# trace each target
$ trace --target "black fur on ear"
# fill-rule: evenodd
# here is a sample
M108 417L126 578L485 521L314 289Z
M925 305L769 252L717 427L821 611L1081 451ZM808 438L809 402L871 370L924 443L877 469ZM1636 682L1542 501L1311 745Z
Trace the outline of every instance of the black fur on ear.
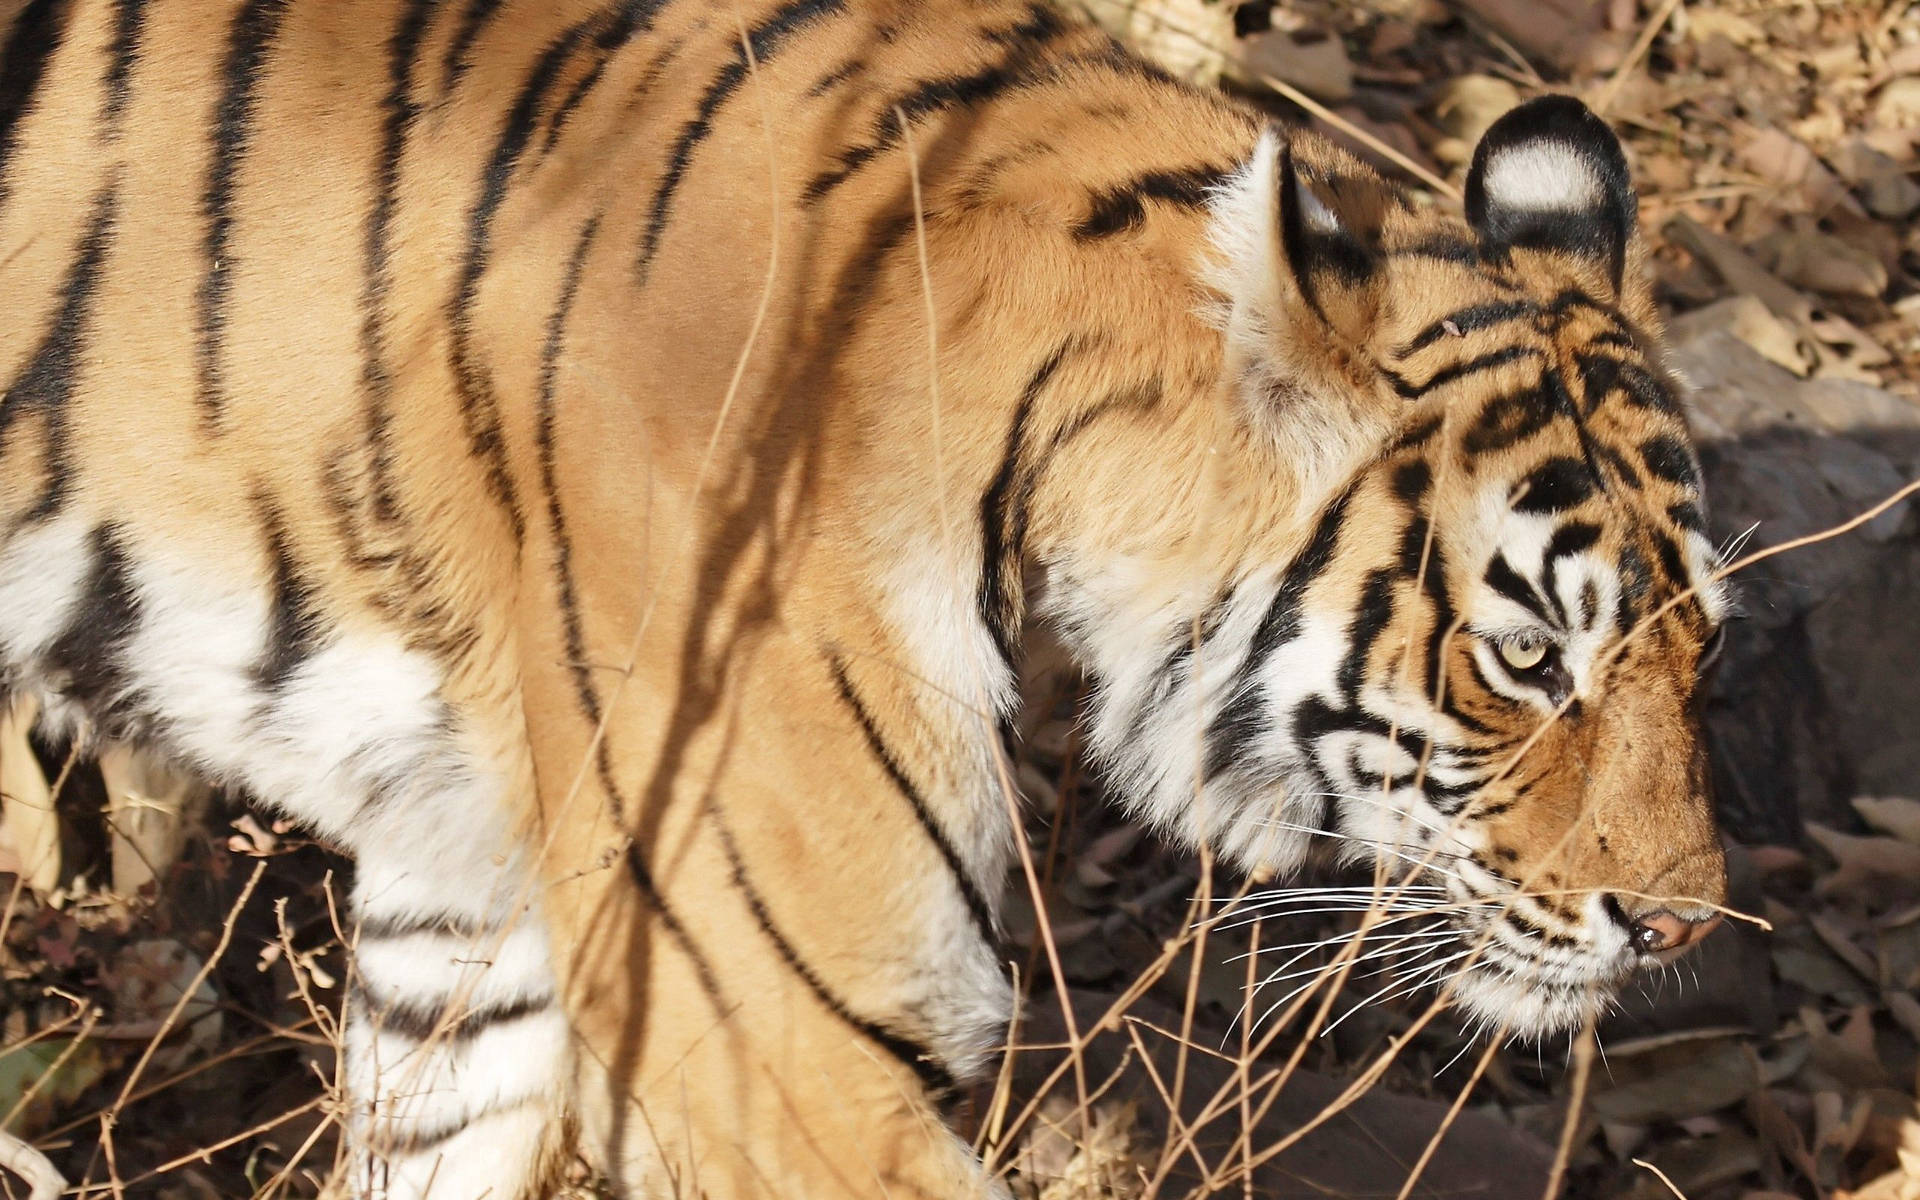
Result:
M1465 212L1471 226L1490 249L1526 248L1554 251L1595 259L1605 264L1616 292L1620 289L1628 251L1637 223L1637 201L1623 149L1607 123L1570 95L1548 95L1521 104L1492 124L1477 146L1465 185Z
M1281 250L1302 301L1323 323L1357 343L1362 341L1377 313L1380 257L1379 228L1387 210L1402 202L1396 193L1376 177L1317 171L1297 159L1292 144L1283 145L1278 164L1277 213Z

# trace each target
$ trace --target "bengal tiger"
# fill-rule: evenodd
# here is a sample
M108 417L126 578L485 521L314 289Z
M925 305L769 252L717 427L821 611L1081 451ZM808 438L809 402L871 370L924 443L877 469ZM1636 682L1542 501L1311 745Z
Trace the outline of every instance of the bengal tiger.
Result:
M1062 10L1026 0L15 0L0 57L0 349L0 683L96 738L144 746L353 853L345 1189L366 1197L542 1196L575 1148L624 1195L988 1196L1002 1188L941 1119L940 1099L989 1063L1010 1012L996 907L1018 836L1001 758L1031 637L1056 637L1089 682L1085 739L1110 791L1152 827L1258 874L1296 869L1319 837L1445 892L1448 928L1484 953L1451 987L1467 1011L1530 1034L1579 1027L1635 972L1709 930L1725 892L1695 713L1700 670L1727 611L1679 381L1669 372L1624 152L1602 120L1568 96L1523 103L1484 135L1465 180L1464 218L1410 198L1343 150L1159 72Z

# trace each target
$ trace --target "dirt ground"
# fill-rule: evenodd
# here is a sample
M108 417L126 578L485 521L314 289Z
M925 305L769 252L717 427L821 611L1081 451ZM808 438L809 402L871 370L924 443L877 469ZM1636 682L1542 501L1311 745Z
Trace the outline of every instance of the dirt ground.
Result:
M1077 759L1074 679L1049 678L1027 717L1017 763L1040 902L1019 871L1007 881L1008 944L1025 996L1005 1072L961 1101L955 1117L1008 1164L1018 1194L1064 1200L1105 1196L1630 1196L1638 1200L1920 1200L1920 517L1907 506L1751 573L1756 621L1736 640L1710 715L1738 909L1750 914L1626 1000L1591 1039L1497 1047L1362 967L1280 1020L1247 954L1328 940L1297 958L1302 971L1334 961L1353 916L1304 899L1206 925L1244 885L1157 843L1105 805ZM1626 138L1683 367L1699 388L1710 497L1727 497L1715 530L1756 550L1833 527L1920 475L1920 6L1905 0L1301 0L1220 5L1210 0L1097 0L1095 17L1172 69L1227 89L1287 120L1318 123L1437 204L1450 204L1478 133L1514 103L1547 90L1574 91L1606 115ZM247 814L242 798L215 796L121 754L96 767L45 741L22 751L32 713L15 712L0 735L0 1127L38 1146L85 1196L316 1196L334 1160L334 1035L345 965L337 913L350 865ZM0 1197L27 1194L0 1171Z

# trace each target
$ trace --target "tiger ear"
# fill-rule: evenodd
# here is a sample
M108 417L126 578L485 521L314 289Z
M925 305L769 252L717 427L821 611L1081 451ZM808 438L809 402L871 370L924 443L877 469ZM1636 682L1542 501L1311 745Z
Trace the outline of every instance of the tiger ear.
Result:
M1286 277L1297 294L1297 302L1330 333L1352 347L1366 345L1379 319L1384 289L1380 270L1379 231L1387 209L1397 197L1378 176L1304 170L1290 143L1282 149L1277 167L1277 228Z
M1218 310L1243 412L1285 446L1314 448L1316 462L1305 465L1336 474L1377 442L1393 415L1371 403L1375 355L1367 351L1379 332L1387 298L1379 232L1388 214L1406 202L1386 180L1317 141L1298 145L1269 129L1260 140L1251 159L1215 193L1212 205L1213 256L1207 279L1222 299Z
M1574 97L1550 94L1524 103L1506 113L1489 128L1476 149L1464 188L1466 219L1486 249L1498 255L1517 248L1560 253L1601 267L1616 297L1639 284L1638 268L1637 201L1622 145L1605 122Z

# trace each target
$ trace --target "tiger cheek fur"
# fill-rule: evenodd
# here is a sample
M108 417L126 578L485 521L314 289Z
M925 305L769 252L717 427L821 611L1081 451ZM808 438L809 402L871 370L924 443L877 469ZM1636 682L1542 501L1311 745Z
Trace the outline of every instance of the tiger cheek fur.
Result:
M0 688L249 793L357 857L345 1047L347 1188L367 1198L543 1196L573 1145L627 1194L999 1195L939 1106L989 1066L1011 1006L996 908L1018 836L999 757L1031 626L1050 625L1091 680L1088 745L1118 797L1156 827L1262 871L1295 869L1315 843L1417 878L1487 961L1454 980L1467 1008L1533 1034L1579 1025L1632 967L1698 934L1723 892L1690 707L1703 646L1726 613L1677 386L1665 371L1621 149L1597 118L1564 97L1530 102L1490 129L1468 178L1466 221L1418 207L1347 154L1163 76L1047 4L754 0L726 13L692 0L27 0L0 47L0 419Z

